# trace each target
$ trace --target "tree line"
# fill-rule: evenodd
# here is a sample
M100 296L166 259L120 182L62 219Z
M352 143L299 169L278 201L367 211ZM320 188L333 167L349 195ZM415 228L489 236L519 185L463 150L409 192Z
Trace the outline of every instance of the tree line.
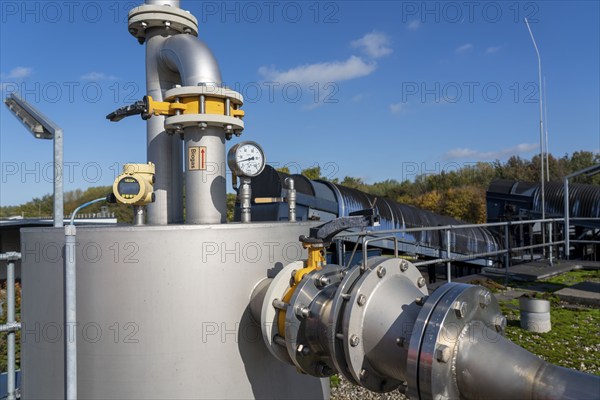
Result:
M349 177L330 179L323 177L319 167L307 168L301 173L308 178L328 180L378 196L387 198L461 220L476 223L483 223L486 219L485 192L490 183L497 179L507 179L534 182L539 181L540 171L540 157L537 155L529 160L514 156L503 162L479 162L473 165L467 165L459 169L438 174L422 174L417 176L414 181L405 180L401 182L393 178L371 184L358 177ZM587 151L578 151L560 158L550 155L548 165L552 181L561 181L566 175L590 166L600 163L600 154ZM25 218L50 217L53 211L53 196L48 194L20 205L0 207L0 218L7 218L13 216L21 216ZM107 195L113 189L109 186L99 186L83 190L79 189L64 193L65 215L68 216L78 206L88 201ZM109 212L114 212L119 222L132 222L132 207L117 204L109 204ZM573 182L600 185L600 174L591 177L581 176L575 178ZM235 194L227 194L228 221L232 221ZM102 203L97 203L85 209L84 213L99 213ZM279 171L290 173L285 167Z

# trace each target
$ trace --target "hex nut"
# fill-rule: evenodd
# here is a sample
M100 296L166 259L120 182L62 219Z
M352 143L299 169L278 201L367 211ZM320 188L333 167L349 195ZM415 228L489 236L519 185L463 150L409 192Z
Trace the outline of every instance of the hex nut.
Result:
M491 295L489 291L485 290L481 292L479 296L479 304L481 308L484 308L490 305L491 303Z
M383 266L379 266L377 270L377 274L379 278L383 278L386 274L386 270Z
M308 318L310 315L310 309L307 307L302 306L298 306L295 310L298 317L304 318Z
M503 332L507 325L507 321L505 316L503 315L497 315L494 321L494 325L496 329L497 332Z
M362 369L360 373L360 379L364 381L365 380L366 380L369 374L367 370L366 369Z
M443 345L439 345L435 350L435 357L437 361L441 362L446 363L449 361L451 354L451 349L447 346Z
M358 346L358 345L360 342L360 338L356 335L352 335L349 341L351 346L354 347Z
M362 294L358 296L357 300L357 304L360 306L366 305L365 304L367 299L365 295Z
M453 306L453 308L455 311L457 317L460 318L464 318L466 314L467 310L467 304L466 302L456 301Z
M400 266L401 273L402 272L404 272L408 270L409 266L407 261L403 260L402 259Z
M418 287L421 288L424 286L425 286L426 282L424 278L423 277L419 277L421 278L418 278L417 283Z

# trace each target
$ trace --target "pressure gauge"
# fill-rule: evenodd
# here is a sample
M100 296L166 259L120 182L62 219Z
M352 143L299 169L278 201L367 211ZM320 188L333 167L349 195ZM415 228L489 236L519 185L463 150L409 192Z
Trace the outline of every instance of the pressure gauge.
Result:
M260 174L263 170L266 163L266 159L263 150L257 143L250 141L245 141L237 144L230 149L228 156L228 163L229 167L235 175L242 177L254 177Z

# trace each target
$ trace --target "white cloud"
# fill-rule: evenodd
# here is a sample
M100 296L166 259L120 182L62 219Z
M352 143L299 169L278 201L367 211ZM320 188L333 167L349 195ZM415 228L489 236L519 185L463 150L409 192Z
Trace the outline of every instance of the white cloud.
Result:
M80 77L80 79L85 80L97 81L104 80L115 80L119 79L117 77L112 75L108 75L104 73L98 72L93 71L85 74Z
M370 95L363 93L359 93L351 98L352 102L357 103L358 103L366 99Z
M389 37L383 33L373 31L373 32L366 34L361 38L357 40L351 42L351 46L359 49L370 57L375 58L380 58L389 55L394 51L390 48L391 41Z
M393 114L401 114L406 112L407 110L407 104L405 103L399 102L401 103L397 103L391 104L389 106L390 112Z
M280 71L272 67L261 66L258 71L266 79L280 83L289 83L293 82L302 85L311 84L317 82L336 82L353 79L369 75L376 69L376 62L367 63L359 57L352 56L345 61L337 61L303 65L284 71Z
M491 46L487 48L485 52L487 54L493 54L501 50L502 46Z
M33 71L33 69L28 67L23 67L19 66L14 68L7 74L2 73L0 76L3 79L22 79L27 77L31 75Z
M418 20L414 20L410 22L409 22L407 26L407 29L412 30L416 30L421 27L421 22Z
M533 143L522 143L515 146L494 151L484 152L468 148L460 148L452 149L444 154L445 159L461 159L470 158L476 160L494 160L508 156L517 155L523 153L527 153L538 149L540 145Z
M473 50L473 45L470 43L466 43L456 48L456 53L459 54L463 54L469 52Z

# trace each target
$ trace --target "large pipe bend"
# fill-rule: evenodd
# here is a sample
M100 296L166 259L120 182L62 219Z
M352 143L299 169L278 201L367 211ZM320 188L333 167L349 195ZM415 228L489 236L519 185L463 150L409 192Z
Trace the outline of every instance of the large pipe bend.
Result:
M208 84L221 85L221 73L217 61L212 52L204 42L192 35L180 34L166 39L159 53L159 60L170 70L179 74L182 86L195 86L201 83Z

